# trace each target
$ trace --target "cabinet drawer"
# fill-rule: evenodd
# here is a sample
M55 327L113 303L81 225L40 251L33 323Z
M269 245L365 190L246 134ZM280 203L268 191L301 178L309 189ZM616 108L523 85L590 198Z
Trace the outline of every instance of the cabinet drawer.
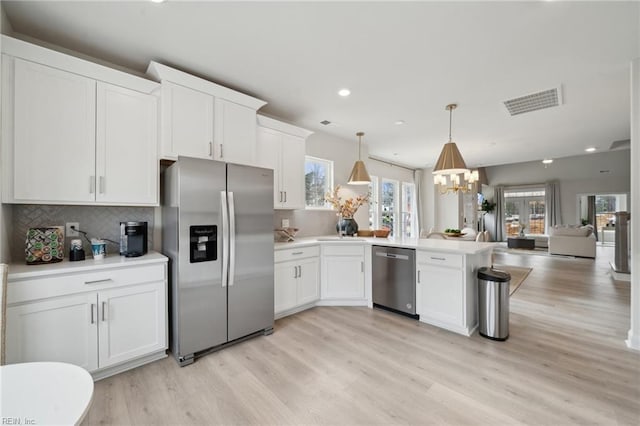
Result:
M113 269L105 269L99 271L58 275L46 277L14 281L9 281L7 293L7 303L10 304L88 291L92 291L133 284L165 280L165 264L154 264L141 266Z
M417 263L422 263L431 265L435 265L453 268L461 269L463 266L463 256L459 254L441 253L418 251L417 254Z
M328 245L322 246L323 255L352 256L362 256L364 253L363 246L360 244L355 245L347 244L339 243L341 244Z
M316 257L320 255L320 250L318 246L311 246L309 247L304 247L292 249L280 250L276 250L274 254L275 263L298 259L312 257Z

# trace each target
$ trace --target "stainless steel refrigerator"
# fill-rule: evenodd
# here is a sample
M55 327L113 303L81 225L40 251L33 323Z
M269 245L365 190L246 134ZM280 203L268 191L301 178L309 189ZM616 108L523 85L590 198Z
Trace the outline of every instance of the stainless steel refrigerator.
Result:
M192 363L197 355L258 333L270 334L273 330L274 316L273 180L273 170L202 159L181 157L163 172L162 210L163 232L163 253L169 257L170 301L170 345L172 353L181 366Z

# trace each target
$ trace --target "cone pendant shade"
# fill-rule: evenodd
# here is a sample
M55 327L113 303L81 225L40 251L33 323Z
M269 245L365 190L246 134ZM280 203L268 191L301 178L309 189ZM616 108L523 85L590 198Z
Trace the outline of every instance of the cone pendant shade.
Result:
M453 174L464 173L468 170L460 152L455 142L450 141L444 145L439 157L433 170L433 174Z
M364 134L363 132L359 132L355 134L359 139L358 145L359 151L358 159L355 163L348 181L348 184L359 185L365 185L370 183L371 179L367 171L364 163L361 159L361 139Z
M362 184L360 185L368 184L372 181L366 169L364 162L358 159L355 163L348 181L349 184Z

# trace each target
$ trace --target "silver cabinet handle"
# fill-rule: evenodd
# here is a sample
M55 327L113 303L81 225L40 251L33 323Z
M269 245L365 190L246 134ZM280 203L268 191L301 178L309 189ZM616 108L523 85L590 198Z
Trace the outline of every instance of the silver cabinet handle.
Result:
M224 158L223 151L223 144L220 144L220 157L221 159Z
M418 270L417 273L417 282L420 283L420 270Z
M91 322L91 324L94 324L95 322L95 316L94 311L95 313L94 307L95 309L95 304L92 303L90 306Z
M101 194L104 194L105 192L105 180L106 180L104 176L100 176L99 181L99 190Z
M84 283L85 285L89 285L101 283L105 283L113 280L110 278L106 278L108 279L104 279L89 281L85 281Z
M296 266L294 266L294 279L297 278L298 278L298 267Z
M287 200L287 193L288 192L284 191L284 201L286 204Z
M361 272L364 272L364 263L365 262L361 261Z
M303 251L298 251L300 252L293 252L292 255L300 255L304 253Z
M90 176L90 181L89 190L90 194L94 194L95 192L95 176L91 175L93 176Z
M435 257L431 256L430 258L433 260L445 261L447 259L445 258L439 257Z
M298 277L301 278L302 276L302 272L300 264L298 267L299 274L298 272Z
M211 142L209 142L209 156L212 157L213 153L213 145L212 147L213 143Z
M107 321L107 314L106 316L107 310L107 303L108 302L104 301L102 303L102 320L103 322Z
M282 202L283 200L283 192L281 191L279 191L280 196L279 198L279 202Z
M221 201L222 223L222 287L226 287L227 285L228 264L229 260L228 221L227 198L227 191L220 191Z

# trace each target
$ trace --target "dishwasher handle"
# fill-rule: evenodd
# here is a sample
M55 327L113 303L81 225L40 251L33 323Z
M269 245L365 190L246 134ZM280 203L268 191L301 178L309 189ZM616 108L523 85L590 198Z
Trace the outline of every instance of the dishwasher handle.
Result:
M409 260L409 256L405 255L391 253L383 252L375 252L376 256L394 259L403 260Z

